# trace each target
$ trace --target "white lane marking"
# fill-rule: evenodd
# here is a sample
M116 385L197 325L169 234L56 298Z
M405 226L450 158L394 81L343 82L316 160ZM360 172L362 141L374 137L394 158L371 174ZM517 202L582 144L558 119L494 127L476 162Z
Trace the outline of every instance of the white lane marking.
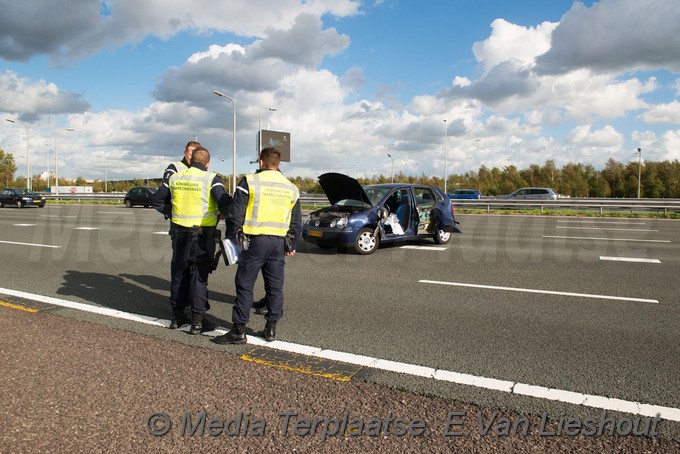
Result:
M36 226L36 224L13 224L13 226L20 227L29 227Z
M657 259L636 258L630 257L617 257L599 256L600 260L607 261L618 261L627 262L650 263L661 263L661 261Z
M61 246L49 245L40 244L28 243L20 242L4 241L0 240L0 243L8 244L21 245L37 247L52 248L61 248Z
M637 222L615 221L597 221L599 220L591 221L569 220L557 220L558 223L569 223L592 224L603 224L626 225L646 225L646 222Z
M544 235L543 238L569 239L599 240L606 241L618 241L641 242L664 243L671 243L671 240L655 240L637 239L615 238L604 238L586 237L564 236L558 236Z
M401 248L408 249L429 250L436 251L443 251L447 249L446 247L430 246L407 245L406 245L402 246L401 247Z
M41 217L50 218L70 218L74 219L78 217L74 215L63 215L65 216L57 215L41 215Z
M514 394L621 412L649 417L659 417L667 420L680 422L680 408L649 404L575 392L468 374L359 355L277 340L270 342L256 336L248 335L248 344L255 345L329 359L371 368L402 373L448 382L472 386ZM170 324L169 320L146 316L49 297L13 290L0 288L0 294L29 299L55 305L152 325L166 327ZM219 329L203 335L214 336L224 334L226 330Z
M76 227L75 230L85 230L89 231L94 230L99 230L99 228L95 227Z
M128 211L110 212L100 211L99 214L113 214L117 215L121 214L126 215L133 215L134 213Z
M419 280L418 282L423 283L454 286L487 289L531 293L546 294L562 296L571 296L587 298L602 299L637 302L653 303L658 304L659 300L603 295L567 292L563 292L546 290L508 287L485 285L462 283L442 281L424 280Z
M652 229L646 229L612 228L593 227L571 226L557 226L556 229L573 229L590 230L613 231L625 231L648 232L657 232L660 230Z
M169 232L167 231L158 231L156 232L152 232L152 234L157 235L169 235Z

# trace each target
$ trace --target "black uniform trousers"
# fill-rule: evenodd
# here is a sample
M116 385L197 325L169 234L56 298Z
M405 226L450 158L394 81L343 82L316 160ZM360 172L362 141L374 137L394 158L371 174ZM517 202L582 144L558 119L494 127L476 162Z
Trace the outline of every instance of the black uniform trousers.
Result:
M262 272L268 310L267 320L276 321L282 318L284 298L283 294L285 258L284 251L284 237L267 235L249 235L250 241L249 248L239 254L238 268L235 276L236 300L232 313L232 322L236 324L247 324L253 303L253 291L256 280L260 271Z
M190 306L193 313L205 313L209 308L207 283L215 251L215 227L194 227L190 228L174 225L172 237L173 254L171 264L171 276L170 303L173 308L181 309Z

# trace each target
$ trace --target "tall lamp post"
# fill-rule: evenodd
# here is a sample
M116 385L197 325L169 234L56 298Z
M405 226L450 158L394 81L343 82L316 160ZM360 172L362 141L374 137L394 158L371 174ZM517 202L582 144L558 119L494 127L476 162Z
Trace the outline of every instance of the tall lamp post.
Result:
M32 180L30 170L30 165L29 142L29 129L27 124L13 119L8 118L6 121L11 123L23 125L26 129L26 156L27 164L26 162L27 168L27 189L30 191L32 187Z
M64 129L59 129L54 131L54 143L55 165L55 193L58 197L59 193L59 187L58 166L57 143L57 132L60 130L68 131L70 132L74 131L74 128L62 128Z
M108 164L106 161L106 160L105 156L101 155L98 155L96 156L104 159L105 167L105 193L108 193L108 174L107 176L108 170Z
M232 154L232 187L235 194L236 182L236 103L234 99L218 91L213 91L214 94L218 96L223 97L231 101L233 105L233 131Z
M638 146L637 150L638 156L638 185L637 196L638 200L640 198L641 182L641 156L642 150Z
M394 162L392 157L388 152L387 156L391 159L391 182L394 183Z
M445 163L444 186L444 193L447 193L447 189L448 167L448 155L447 151L448 133L448 124L446 119L443 120L445 127L444 152L445 156Z
M262 112L265 108L266 109L273 112L277 110L275 107L261 107L259 111L258 130L258 141L256 153L256 159L260 160L259 159L259 155L262 148Z

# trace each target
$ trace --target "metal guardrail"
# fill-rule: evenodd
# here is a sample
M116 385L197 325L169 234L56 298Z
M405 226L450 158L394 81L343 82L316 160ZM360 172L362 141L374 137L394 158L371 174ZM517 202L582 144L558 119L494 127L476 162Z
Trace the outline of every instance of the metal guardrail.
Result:
M600 215L606 212L655 212L659 213L680 212L680 199L621 199L599 198L560 198L554 201L538 200L520 200L498 199L490 197L485 199L476 200L460 199L453 200L455 206L461 208L470 208L485 209L488 213L493 209L540 209L542 213L546 210L557 209L590 210L599 211ZM60 200L81 202L86 201L106 201L123 203L125 193L105 194L97 193L95 194L77 194L45 195L50 200ZM317 195L305 194L300 197L301 204L306 206L321 207L328 206L329 202L325 195Z

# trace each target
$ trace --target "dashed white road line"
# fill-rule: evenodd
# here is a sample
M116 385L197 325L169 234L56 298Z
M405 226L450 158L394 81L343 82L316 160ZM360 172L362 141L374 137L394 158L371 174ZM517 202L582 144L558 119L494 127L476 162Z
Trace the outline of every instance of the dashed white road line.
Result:
M639 239L616 238L594 237L588 237L566 236L558 236L544 235L543 238L568 239L598 240L607 241L619 241L640 242L663 243L671 243L671 240L661 240Z
M428 250L437 251L443 251L448 249L446 247L434 246L429 246L409 245L403 245L405 246L401 246L401 248L406 249Z
M7 241L0 240L0 243L7 244L19 245L28 246L38 247L51 248L61 248L61 246L51 245L40 244L30 243L19 242Z
M626 225L647 225L647 222L638 222L616 221L607 221L601 220L603 221L597 220L592 221L574 220L557 220L557 223L568 223L591 224L603 224Z
M97 227L77 227L73 229L76 230L85 230L87 231L98 230L101 228Z
M35 224L13 224L13 226L18 227L32 227L37 225Z
M266 346L270 348L324 358L381 370L390 371L442 381L537 398L638 415L648 417L659 417L667 420L680 422L680 408L649 404L575 392L468 374L354 354L277 340L270 342L251 334L248 338L248 344ZM170 320L139 315L116 310L13 290L0 288L0 294L29 299L55 305L152 325L168 327ZM205 334L209 336L224 334L226 331L220 329Z
M419 280L418 282L422 283L444 285L475 288L529 293L546 294L562 296L570 296L586 298L601 299L637 302L652 303L659 304L658 300L652 299L636 298L584 293L565 292L535 289L508 287L464 283L443 281L425 280Z
M656 259L637 258L631 257L618 257L600 256L599 259L605 261L618 261L625 262L648 263L655 263L660 264L661 262L660 260Z
M624 231L647 232L658 232L658 229L646 229L624 228L618 228L596 227L569 226L556 226L555 229L572 229L589 230L612 231Z

